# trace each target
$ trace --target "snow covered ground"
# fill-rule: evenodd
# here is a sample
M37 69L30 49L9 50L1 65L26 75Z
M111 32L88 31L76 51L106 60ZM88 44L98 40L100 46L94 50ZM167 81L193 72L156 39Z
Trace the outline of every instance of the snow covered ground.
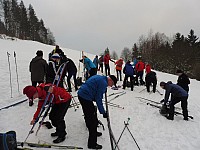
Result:
M160 115L157 108L146 105L146 101L136 98L137 97L147 98L158 102L164 97L157 92L151 94L147 93L144 86L135 86L133 92L129 88L116 90L108 89L108 95L125 90L126 93L112 101L125 109L109 106L111 123L112 129L116 139L118 139L124 127L124 121L126 121L130 118L129 124L128 126L141 150L200 150L200 108L199 93L200 82L193 79L191 79L190 89L188 103L189 114L193 116L194 120L184 121L182 116L179 115L175 117L174 121L170 121ZM48 53L55 47L36 42L19 40L6 40L0 39L1 50L0 65L0 108L11 104L26 98L22 93L24 87L31 84L30 78L29 65L30 60L34 57L37 50L41 49L44 53L44 58L47 60ZM10 130L16 131L18 141L24 141L31 128L30 122L37 106L36 101L33 107L29 107L27 101L23 103L11 108L0 110L0 132L6 132ZM85 125L81 106L75 112L75 108L70 108L67 113L65 119L67 126L67 139L59 145L73 145L80 146L87 150L87 144L88 132ZM30 135L27 141L30 142L52 143L53 138L49 134L55 131L52 129L48 130L46 127L42 127L37 136L34 133ZM100 127L97 129L104 135L98 138L98 143L103 145L103 149L107 150L111 149L107 125L107 121L99 114L99 118L105 126L105 131ZM121 150L134 150L138 149L127 129L125 131L119 142L119 146ZM80 52L78 51L60 47L68 57L73 59L78 67L79 64ZM168 74L167 73L157 72L158 82L163 81L172 81L176 84L177 76ZM8 62L7 51L11 54L9 58L10 59L12 83L12 99L11 97L10 80ZM18 90L16 72L15 60L13 55L15 50L17 57L17 65L19 80L19 93ZM111 66L111 72L115 74L113 63ZM87 54L88 57L93 60L94 56L95 55ZM162 93L165 92L157 85L157 89ZM117 95L108 96L108 101L116 96ZM77 95L76 92L72 92L73 97ZM78 102L77 96L73 98ZM180 103L176 106L180 108ZM122 81L117 84L121 85ZM81 71L79 76L82 76Z

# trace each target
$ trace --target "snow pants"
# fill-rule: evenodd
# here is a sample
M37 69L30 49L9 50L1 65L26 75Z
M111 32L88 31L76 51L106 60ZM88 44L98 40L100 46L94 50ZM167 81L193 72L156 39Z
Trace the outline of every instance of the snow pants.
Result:
M68 101L63 103L56 104L55 103L52 107L51 111L49 115L49 119L51 120L53 126L56 127L56 132L58 135L58 137L64 137L66 134L66 130L65 132L66 127L64 119L66 113L70 105L71 100Z
M110 75L110 68L109 64L104 64L105 68L105 72L106 76Z
M78 98L82 106L83 111L84 115L85 122L87 127L89 131L88 146L89 147L91 147L96 146L97 142L97 128L98 122L96 110L94 105L92 101L88 100L85 99L79 96L78 97Z
M184 119L187 119L188 117L187 102L188 97L173 97L172 95L171 101L169 107L170 105L169 114L169 118L173 119L174 117L174 109L175 109L174 105L180 102L181 102L181 106L183 114Z

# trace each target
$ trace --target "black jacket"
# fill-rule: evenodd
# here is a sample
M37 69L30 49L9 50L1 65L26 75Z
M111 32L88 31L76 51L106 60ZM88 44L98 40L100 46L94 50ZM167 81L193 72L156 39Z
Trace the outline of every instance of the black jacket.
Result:
M67 64L66 69L68 73L76 73L77 72L77 68L73 61L71 59L67 58L66 57Z
M31 81L44 81L44 78L47 72L47 64L46 60L43 59L42 56L36 56L36 57L31 60L33 61L31 61L29 66L29 70L31 73Z
M177 85L181 86L182 88L188 92L189 90L189 86L188 86L190 83L190 81L188 77L185 73L181 73L183 74L179 76L177 81Z
M156 73L154 71L150 71L146 76L145 78L146 82L157 82L157 80Z

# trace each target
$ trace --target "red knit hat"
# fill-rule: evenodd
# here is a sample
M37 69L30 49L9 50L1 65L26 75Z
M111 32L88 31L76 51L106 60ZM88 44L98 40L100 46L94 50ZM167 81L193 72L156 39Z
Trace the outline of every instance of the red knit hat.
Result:
M23 90L23 94L26 94L29 99L32 99L34 94L38 91L37 90L34 86L26 86Z

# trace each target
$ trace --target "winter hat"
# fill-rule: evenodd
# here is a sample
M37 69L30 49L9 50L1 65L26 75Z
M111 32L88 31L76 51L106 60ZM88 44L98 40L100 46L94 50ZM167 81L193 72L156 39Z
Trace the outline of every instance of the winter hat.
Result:
M54 53L51 57L51 58L58 59L60 58L60 55L58 53Z
M175 72L178 73L183 73L183 71L179 69Z
M117 82L117 78L113 75L108 76L111 78L114 83L115 87L118 87L116 86Z
M34 86L26 86L23 90L23 94L26 94L29 99L32 99L34 94L38 91L37 90Z
M39 50L36 52L37 57L38 56L43 56L43 51Z
M166 83L162 81L161 83L160 81L160 86L165 86L166 84Z

